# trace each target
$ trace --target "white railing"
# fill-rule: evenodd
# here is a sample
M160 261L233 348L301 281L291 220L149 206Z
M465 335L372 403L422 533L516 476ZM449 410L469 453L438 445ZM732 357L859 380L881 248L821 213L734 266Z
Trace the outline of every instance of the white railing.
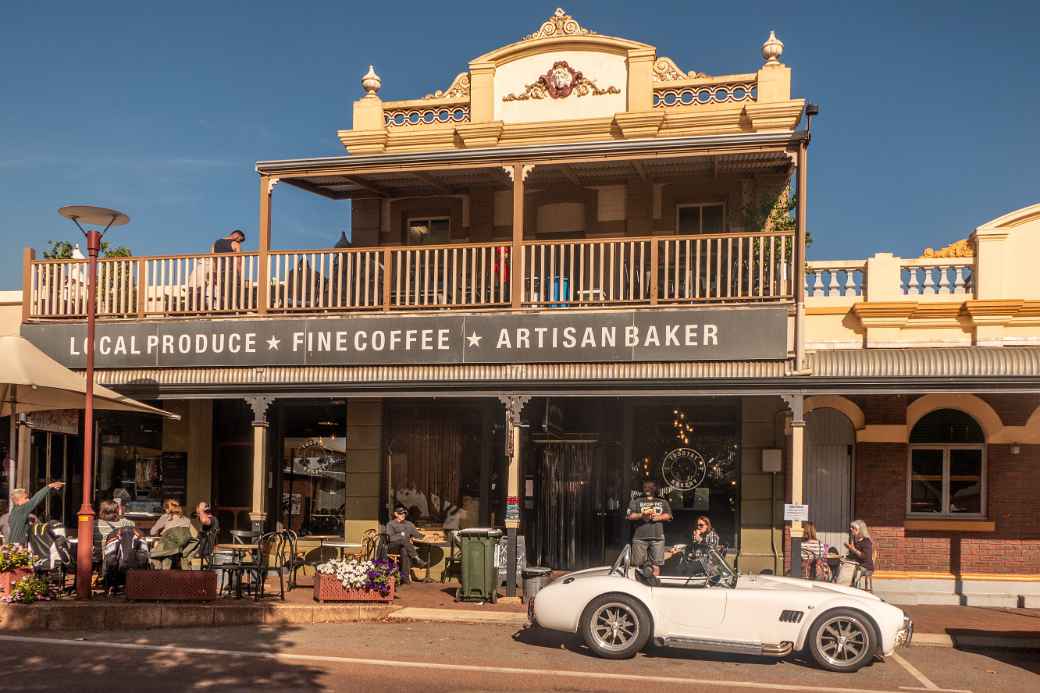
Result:
M901 293L908 296L949 295L972 294L974 278L974 258L919 258L912 260L904 260L900 266Z
M510 303L509 244L499 243L396 248L387 252L392 259L393 274L387 303L394 308L424 309L430 308L483 307L503 306Z
M382 252L377 249L346 249L313 251L272 251L268 259L269 271L270 311L277 312L345 310L365 310L381 308L383 304L383 281L385 271Z
M573 305L602 305L631 303L648 301L651 293L651 239L604 239L537 242L527 242L524 246L525 289L524 305L562 307Z
M861 297L865 295L866 261L814 261L807 263L806 280L806 297Z
M158 314L181 315L204 314L232 314L254 312L257 306L257 290L259 275L259 256L253 252L232 254L221 254L138 258L130 261L140 263L144 280L144 301L140 311L146 315Z

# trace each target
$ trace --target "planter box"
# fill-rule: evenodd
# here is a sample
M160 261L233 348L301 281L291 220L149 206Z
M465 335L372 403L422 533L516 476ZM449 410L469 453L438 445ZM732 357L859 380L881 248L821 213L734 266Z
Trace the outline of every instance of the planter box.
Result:
M12 587L22 578L33 574L32 568L17 568L12 571L0 572L0 597L7 596L10 592Z
M214 601L217 597L217 573L212 571L178 570L131 570L127 572L126 595L129 600L198 601Z
M319 573L315 578L314 587L314 599L320 603L328 601L363 602L376 602L393 603L395 595L395 580L391 580L389 592L385 597L377 591L359 590L344 588L340 582L333 576Z

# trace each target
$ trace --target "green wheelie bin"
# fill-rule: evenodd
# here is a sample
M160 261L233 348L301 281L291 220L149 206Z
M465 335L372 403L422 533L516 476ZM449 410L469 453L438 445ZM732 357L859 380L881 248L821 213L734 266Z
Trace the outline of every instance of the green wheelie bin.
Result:
M497 601L498 569L495 558L496 548L502 535L502 530L487 528L468 528L459 531L456 535L460 545L461 569L460 586L456 594L456 601L489 601L493 603Z

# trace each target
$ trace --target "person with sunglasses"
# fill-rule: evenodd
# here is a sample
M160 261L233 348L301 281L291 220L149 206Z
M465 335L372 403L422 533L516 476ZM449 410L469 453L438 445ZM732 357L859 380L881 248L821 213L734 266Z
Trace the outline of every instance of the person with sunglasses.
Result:
M405 584L411 581L411 565L422 568L427 564L419 558L418 553L412 541L414 539L422 539L423 535L408 518L408 511L402 504L394 508L393 516L386 526L388 552L400 556L400 582Z
M718 551L720 544L720 539L718 534L713 528L711 521L707 516L702 515L697 518L692 534L692 545L704 548L709 548Z

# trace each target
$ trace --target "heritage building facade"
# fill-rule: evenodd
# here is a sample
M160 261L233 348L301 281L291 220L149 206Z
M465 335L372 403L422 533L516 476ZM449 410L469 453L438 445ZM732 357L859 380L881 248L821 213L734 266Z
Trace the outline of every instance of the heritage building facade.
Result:
M596 34L560 9L530 36L476 58L442 90L402 102L382 100L383 81L374 68L363 76L351 127L337 133L346 155L259 163L259 248L235 254L103 259L100 275L98 361L100 382L183 415L176 423L119 415L101 417L96 496L125 492L143 518L165 494L212 501L228 526L286 526L310 536L337 534L357 541L403 502L432 535L465 526L496 525L523 537L526 560L565 569L599 563L629 538L623 510L643 479L656 479L677 511L667 536L680 542L701 513L710 517L741 571L799 569L790 546L804 535L801 522L784 522L784 503L805 503L824 541L842 548L850 519L863 518L880 546L875 588L903 601L1020 604L1039 600L1040 328L1040 288L1030 277L1030 259L1040 251L1040 205L980 225L964 242L913 260L880 253L866 260L807 261L808 156L813 108L793 94L782 42L770 33L754 71L712 77L680 66L648 44ZM65 365L82 368L84 296L82 261L41 261L27 250L20 332ZM274 250L271 208L285 185L349 204L350 236L324 250ZM15 474L26 480L56 475L47 455L22 459Z

